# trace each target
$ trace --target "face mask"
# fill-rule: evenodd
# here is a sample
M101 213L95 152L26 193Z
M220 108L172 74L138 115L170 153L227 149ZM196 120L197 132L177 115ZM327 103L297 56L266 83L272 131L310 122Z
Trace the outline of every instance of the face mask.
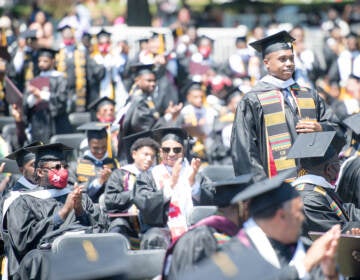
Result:
M68 171L67 169L61 168L60 170L52 169L51 168L48 172L48 180L51 186L61 189L66 187L67 186L68 178Z
M75 43L75 39L64 39L63 42L65 45L66 46L70 46L74 44Z
M199 50L200 54L205 58L208 58L210 56L211 52L211 48L207 47L200 47Z
M110 123L111 123L116 120L115 119L114 117L100 117L102 118L98 118L99 122Z
M100 52L100 53L104 53L105 54L109 52L110 48L110 44L102 44L98 46L98 48Z

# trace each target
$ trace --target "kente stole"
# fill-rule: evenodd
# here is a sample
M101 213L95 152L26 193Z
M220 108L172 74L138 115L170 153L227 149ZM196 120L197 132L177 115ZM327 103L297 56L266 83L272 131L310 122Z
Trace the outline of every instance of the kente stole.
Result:
M270 90L272 91L258 93L258 97L264 113L264 117L266 133L267 149L268 176L271 177L275 176L277 172L286 170L297 167L294 159L286 159L287 154L292 144L291 137L286 121L285 112L283 108L284 101L282 93L278 90ZM301 119L311 120L316 121L316 109L314 100L311 94L307 89L301 88L297 85L292 85L290 91L297 106L299 115Z
M86 56L85 51L79 50L81 49L76 48L74 52L74 56L75 76L76 80L75 81L76 85L75 86L76 97L75 101L76 111L79 112L84 112L86 109L86 88L87 84L86 77ZM66 65L66 52L65 48L61 48L58 54L56 59L57 63L57 70L65 74L65 78L67 74Z
M300 192L306 190L313 191L318 193L325 197L328 202L331 209L338 217L341 217L348 221L350 220L348 215L347 214L342 208L341 204L337 202L334 198L329 195L323 187L319 186L304 184L300 184L295 186L295 189Z

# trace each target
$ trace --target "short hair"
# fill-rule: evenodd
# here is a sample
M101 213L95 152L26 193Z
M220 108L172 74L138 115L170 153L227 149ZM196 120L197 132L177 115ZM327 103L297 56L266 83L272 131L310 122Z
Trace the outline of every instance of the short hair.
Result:
M249 206L249 214L254 220L261 219L269 219L273 218L278 210L283 208L285 203L287 202L287 201L280 203L276 205L271 205L273 206L264 209L260 211L253 211L255 210L254 207L251 206L255 205L250 201Z
M159 145L156 141L151 138L147 137L143 137L145 138L140 138L138 139L131 145L130 152L131 153L143 147L148 147L152 148L157 154L159 151Z

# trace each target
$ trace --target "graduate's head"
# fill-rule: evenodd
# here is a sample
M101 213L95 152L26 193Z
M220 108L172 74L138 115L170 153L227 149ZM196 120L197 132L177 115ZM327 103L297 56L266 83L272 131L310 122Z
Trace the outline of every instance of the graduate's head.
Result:
M210 185L213 190L213 204L218 207L219 212L224 216L231 220L240 227L248 218L248 203L243 201L236 203L232 203L232 201L237 194L242 191L252 183L252 174L244 174L230 179L226 179L219 181L214 182Z
M192 82L187 91L187 102L197 108L202 108L205 96L205 93L202 87L202 84L197 82Z
M204 57L202 58L208 59L211 54L212 53L214 40L208 36L204 35L201 36L197 38L197 45L199 53Z
M145 138L140 138L135 141L131 146L130 150L131 156L133 160L135 165L139 170L144 171L148 170L155 163L156 157L159 151L159 145L156 141L149 137L143 137Z
M307 174L311 174L323 177L325 179L332 184L335 184L340 170L340 160L338 155L344 143L339 138L334 131L329 131L325 132L320 132L300 134L296 139L286 158L293 159L300 159L300 165L302 169L299 173L300 175Z
M43 48L39 50L38 59L38 65L41 71L47 71L53 69L55 65L55 58L57 51L58 50L47 48Z
M35 177L36 181L40 186L52 188L58 188L60 189L66 187L68 182L68 166L65 159L65 151L69 151L73 149L60 143L54 143L50 144L37 146L27 148L25 149L29 151L35 153Z
M282 31L251 43L250 44L253 48L262 54L264 64L269 74L281 80L287 80L291 78L295 69L294 57L292 43L294 40L287 31Z
M156 84L156 76L153 70L154 65L152 64L146 65L142 64L138 64L133 66L133 68L135 72L135 84L146 94L151 94L155 90Z
M289 184L284 181L291 176L291 172L282 172L278 176L258 182L250 186L240 193L233 199L232 203L249 200L249 214L263 230L267 236L286 244L295 243L300 235L303 221L304 221L303 206L302 200L298 192Z
M175 165L176 161L185 156L185 141L187 138L187 132L180 128L164 128L162 129L158 129L153 131L154 138L160 143L160 156L164 164L172 167Z
M62 40L65 46L70 46L75 44L76 43L75 36L75 28L67 24L63 25L58 27L58 31L62 33L61 34Z
M96 117L99 122L108 123L112 123L115 119L115 101L107 97L101 97L92 102L88 107L88 110L95 110L96 112Z
M105 29L101 29L99 33L97 33L96 38L97 36L98 48L100 53L104 55L110 52L111 44L111 33L107 32Z
M26 148L41 145L43 145L43 143L39 141L36 141L15 151L10 154L6 156L6 158L16 160L19 170L24 177L29 181L33 183L35 183L35 154L31 152L26 150Z
M105 123L95 122L91 122L85 124L78 127L77 130L86 130L87 137L89 149L92 154L96 159L101 160L105 155L107 151L108 147L108 136L107 129L109 125L109 124Z

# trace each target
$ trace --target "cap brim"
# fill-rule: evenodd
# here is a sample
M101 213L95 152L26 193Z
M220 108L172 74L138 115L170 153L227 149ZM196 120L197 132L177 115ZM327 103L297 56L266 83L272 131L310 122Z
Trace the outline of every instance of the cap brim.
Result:
M272 178L269 178L251 185L234 197L231 202L233 204L248 200L255 197L275 189L282 185L283 182L287 179L291 177L293 173L293 170L288 170L278 174L278 175Z

